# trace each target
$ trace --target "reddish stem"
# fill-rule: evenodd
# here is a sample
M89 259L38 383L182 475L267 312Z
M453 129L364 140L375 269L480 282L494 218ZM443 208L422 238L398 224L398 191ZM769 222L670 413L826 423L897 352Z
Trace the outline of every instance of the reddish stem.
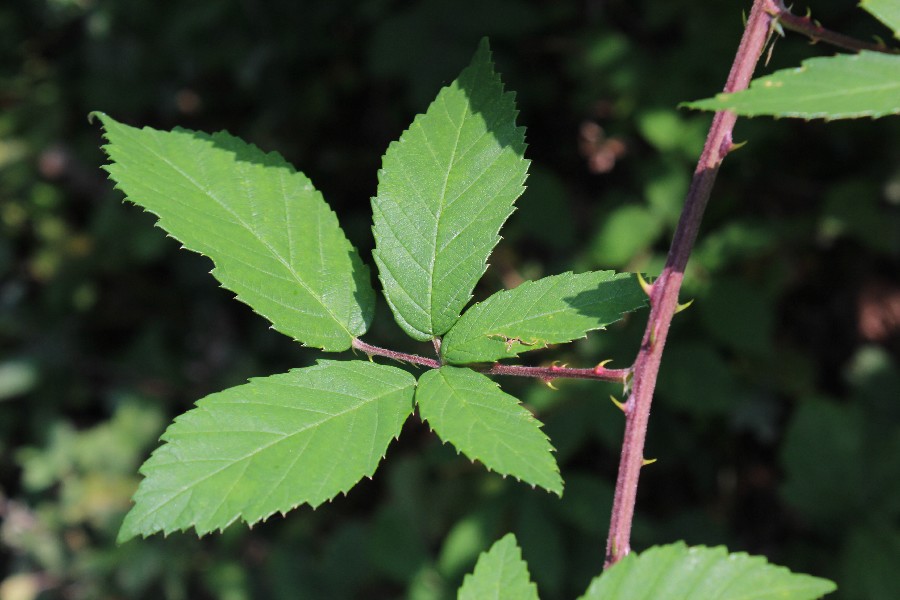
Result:
M625 405L625 429L606 552L605 567L615 564L630 552L630 538L640 472L644 462L643 453L650 410L662 353L672 319L678 304L678 296L684 272L719 166L732 147L732 131L737 117L732 112L715 112L704 148L695 171L664 268L660 276L652 285L650 294L651 310L640 350L634 364L631 393ZM724 89L727 94L747 87L766 42L776 6L773 0L755 0Z
M821 41L843 49L857 52L864 50L894 54L900 52L900 50L887 47L884 43L879 44L866 42L826 29L813 19L792 14L786 6L780 0L776 0L772 15L786 28L809 37L813 43Z
M571 368L563 366L535 367L494 363L491 367L474 365L472 369L486 374L516 376L537 378L546 382L563 378L588 379L624 383L631 369L607 369L602 363L592 368ZM437 360L424 357L419 355L400 352L378 347L367 343L357 338L352 341L352 347L365 353L370 356L381 356L408 363L415 364L431 368L439 368L443 365ZM435 343L437 351L440 343Z

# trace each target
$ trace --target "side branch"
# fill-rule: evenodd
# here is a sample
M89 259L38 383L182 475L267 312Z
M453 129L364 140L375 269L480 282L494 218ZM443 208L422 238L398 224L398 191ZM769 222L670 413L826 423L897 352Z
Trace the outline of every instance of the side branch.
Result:
M546 382L556 379L568 378L573 379L586 379L624 383L632 369L607 369L604 362L592 368L571 368L563 366L535 367L495 363L490 366L481 367L474 365L471 369L487 374L538 378ZM443 365L437 360L414 354L400 352L372 345L355 338L352 342L352 347L370 356L380 356L407 363L420 365L431 368L439 368Z
M773 0L768 11L778 22L788 29L806 36L814 43L821 41L836 47L855 52L865 50L893 54L900 53L900 49L890 48L883 43L879 44L864 41L826 29L818 22L808 16L802 17L791 13L781 0Z
M678 296L686 265L721 162L732 148L732 132L736 119L734 112L722 111L714 115L704 148L695 171L665 265L660 276L650 287L651 312L638 355L634 364L631 393L625 405L625 430L613 503L605 561L605 568L615 564L630 552L630 539L640 471L645 462L643 453L651 405L663 350L673 316L678 306ZM774 16L771 12L775 0L755 0L724 89L727 94L747 88L768 36Z
M352 347L363 352L369 356L381 356L408 363L415 364L432 368L439 368L441 365L438 360L428 358L413 354L399 352L371 345L355 337L352 342Z

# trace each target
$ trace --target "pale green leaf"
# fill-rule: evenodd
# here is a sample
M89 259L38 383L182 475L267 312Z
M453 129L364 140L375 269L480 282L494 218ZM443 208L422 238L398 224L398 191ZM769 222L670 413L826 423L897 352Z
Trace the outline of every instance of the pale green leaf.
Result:
M835 590L837 586L831 581L803 574L796 574L783 567L768 564L764 557L748 555L744 553L728 553L725 547L687 547L682 541L671 545L653 547L639 554L631 554L593 580L585 594L579 600L814 600Z
M307 178L275 153L266 153L226 133L208 134L181 129L168 132L128 127L103 114L94 113L103 123L108 143L105 148L112 162L106 168L128 200L159 216L159 225L189 249L208 256L216 264L212 274L241 300L272 322L275 329L305 344L334 352L349 349L353 338L367 331L374 308L374 295L368 271L338 225L336 217Z
M413 409L414 377L398 368L361 361L321 361L315 366L263 378L200 399L196 408L178 417L161 437L165 442L140 469L145 477L134 497L135 505L127 515L118 536L120 541L161 531L167 533L194 527L199 535L226 527L239 518L251 525L277 512L284 513L303 503L314 507L348 490L363 477L372 475L392 439L399 435L402 425Z
M861 0L860 6L877 18L893 31L894 37L900 39L900 0Z
M495 543L488 551L481 554L475 567L474 572L465 576L463 583L458 592L458 600L538 600L537 587L531 582L527 565L521 557L521 552L514 535L510 533Z
M563 485L549 440L541 430L541 423L515 398L501 391L498 385L486 376L466 368L446 366L426 373L419 378L416 400L421 416L444 442L448 442L472 460L478 460L491 470L543 488L561 495Z
M442 89L425 114L417 116L409 129L387 149L379 175L378 195L372 200L376 248L373 252L386 297L398 323L413 338L424 341L448 331L470 299L475 285L486 269L486 261L499 239L499 229L514 209L513 203L522 192L529 162L524 159L524 130L515 124L514 94L504 92L499 76L493 70L488 43L484 39L470 64L451 85Z
M890 115L900 114L900 56L865 51L858 54L815 58L804 61L802 67L778 71L771 75L754 80L749 89L732 94L720 94L716 97L682 104L686 107L705 110L730 110L742 116L768 115L777 117L820 118L828 120L865 117L875 118Z
M646 296L633 274L617 274L613 271L599 271L581 274L566 273L524 283L511 290L498 292L484 301L469 308L443 339L441 353L445 361L459 364L491 361L515 356L524 351L542 348L550 344L568 342L585 336L586 332L602 328L620 319L623 314L646 304Z

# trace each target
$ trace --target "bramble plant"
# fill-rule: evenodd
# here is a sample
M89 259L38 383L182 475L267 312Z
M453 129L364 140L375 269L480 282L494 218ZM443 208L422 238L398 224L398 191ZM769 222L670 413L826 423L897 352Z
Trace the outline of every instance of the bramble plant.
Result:
M664 270L651 284L635 274L606 271L554 275L499 292L467 308L527 176L524 129L517 125L513 93L505 91L493 66L487 41L482 41L471 63L386 151L373 204L374 260L384 296L398 324L411 338L434 345L434 358L381 348L361 339L372 324L376 295L367 266L345 236L335 216L311 182L276 153L267 153L226 133L208 134L181 129L166 132L129 127L102 113L93 113L104 126L109 174L130 201L155 214L161 227L188 248L212 259L217 280L286 336L328 352L358 351L370 360L320 360L317 365L259 379L206 397L166 429L164 443L141 468L144 477L119 533L119 540L194 528L201 536L241 520L250 525L305 504L316 507L373 475L391 442L414 412L445 442L488 469L561 496L565 485L540 422L516 398L502 391L489 375L591 379L621 383L628 398L621 406L626 424L606 557L607 570L591 583L583 599L684 598L817 598L836 589L832 582L767 564L764 558L677 543L630 555L630 533L651 400L669 324L677 311L681 278L720 162L734 148L731 133L737 114L838 118L897 114L900 58L878 45L858 55L812 60L800 71L776 73L745 90L768 39L784 26L827 41L841 41L809 18L798 18L771 0L755 1L723 96L687 105L717 111ZM577 340L650 303L650 315L639 354L631 368L533 367L499 362L529 351ZM538 598L514 537L508 534L483 555L458 592L460 598ZM897 31L898 2L869 2L872 12ZM373 362L374 356L428 368L417 377L400 367ZM872 82L888 82L872 93Z

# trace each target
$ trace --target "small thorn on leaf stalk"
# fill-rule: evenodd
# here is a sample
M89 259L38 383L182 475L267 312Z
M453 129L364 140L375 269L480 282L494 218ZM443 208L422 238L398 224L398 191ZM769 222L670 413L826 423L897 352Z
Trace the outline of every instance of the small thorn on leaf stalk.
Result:
M641 273L637 273L637 277L640 285L643 290L648 297L651 297L653 286L653 284L647 282Z
M677 304L674 314L677 314L685 310L690 307L693 303L695 299L692 299L684 303L681 303Z
M550 389L558 391L558 388L553 384L553 380L551 379L542 379L543 383Z
M646 466L654 463L658 461L657 460L656 458L649 459L645 458L642 461L642 466Z
M598 375L605 371L605 365L606 365L612 362L612 359L609 359L602 361L595 366L593 370Z

